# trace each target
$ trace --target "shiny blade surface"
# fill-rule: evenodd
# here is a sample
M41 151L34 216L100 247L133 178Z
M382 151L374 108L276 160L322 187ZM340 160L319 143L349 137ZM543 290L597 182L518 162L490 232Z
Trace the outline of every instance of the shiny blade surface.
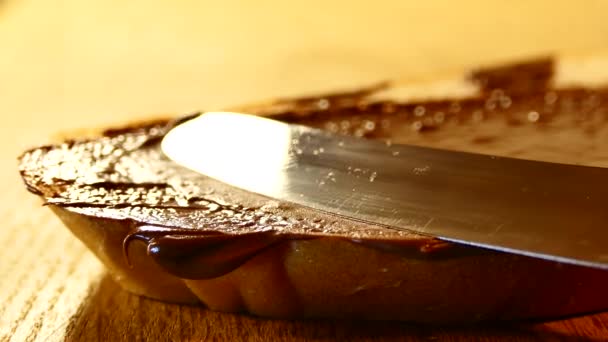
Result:
M608 169L524 160L403 145L388 146L382 142L335 135L315 129L242 114L217 112L204 114L173 129L163 140L162 148L169 158L186 167L234 186L256 193L350 218L437 237L445 240L564 262L608 269Z

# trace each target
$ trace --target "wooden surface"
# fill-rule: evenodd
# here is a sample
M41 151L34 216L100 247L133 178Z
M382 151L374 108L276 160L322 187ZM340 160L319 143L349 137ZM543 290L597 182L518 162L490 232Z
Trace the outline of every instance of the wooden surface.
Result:
M246 340L261 341L290 340L405 341L421 339L454 341L483 340L608 340L608 313L560 321L478 328L434 328L387 322L274 321L212 312L196 307L169 305L133 296L119 289L108 277L99 262L37 200L23 189L17 174L15 158L24 148L49 141L57 133L85 127L97 127L165 113L181 113L203 108L210 109L282 95L291 95L362 85L389 78L412 78L463 67L552 51L587 52L608 48L608 3L600 1L459 1L450 7L447 1L373 1L374 7L363 1L222 1L66 0L62 1L0 0L0 112L2 116L0 154L0 219L3 224L0 239L0 341L27 341Z

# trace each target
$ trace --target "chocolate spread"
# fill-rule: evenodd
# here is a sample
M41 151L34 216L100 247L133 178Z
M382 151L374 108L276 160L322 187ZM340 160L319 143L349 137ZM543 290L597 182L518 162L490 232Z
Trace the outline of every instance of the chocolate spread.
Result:
M371 247L419 258L440 258L494 252L452 244L415 234L343 219L304 208L295 207L233 188L186 169L170 161L160 150L159 143L167 132L177 124L192 117L188 116L174 121L161 121L106 131L99 139L70 141L59 145L45 146L27 151L20 159L20 171L28 190L44 198L46 205L55 205L78 214L124 221L132 230L124 242L125 256L131 242L138 240L147 244L148 254L169 272L183 278L196 279L213 278L231 271L259 252L280 241L299 239L332 238L345 239ZM359 91L306 98L281 100L269 106L251 111L261 115L272 115L275 119L324 129L331 132L384 140L388 143L406 143L481 152L499 147L504 154L512 156L524 155L552 161L563 161L564 150L553 154L540 147L538 156L525 145L518 149L523 136L558 137L563 130L553 128L568 126L592 148L606 139L596 131L608 117L602 101L608 100L608 88L591 90L581 88L551 89L552 60L544 59L539 61L471 73L471 80L480 86L478 94L470 98L409 103L367 101L365 97L388 85L383 84ZM576 159L580 156L572 151L568 161L597 164L595 160ZM452 143L441 135L442 127L450 127Z

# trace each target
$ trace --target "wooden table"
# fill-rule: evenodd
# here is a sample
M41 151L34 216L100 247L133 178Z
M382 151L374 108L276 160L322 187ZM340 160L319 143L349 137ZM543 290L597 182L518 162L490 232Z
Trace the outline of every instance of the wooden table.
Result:
M292 95L357 86L389 78L415 78L442 71L553 51L591 51L608 48L608 3L597 1L459 1L457 6L438 1L374 1L373 5L355 1L168 1L70 0L47 2L28 0L0 0L0 112L2 116L0 219L3 224L0 239L0 341L22 341L245 340L262 341L285 340L334 340L363 341L420 339L453 341L484 340L608 340L608 313L553 322L477 328L434 328L387 322L310 321L277 321L211 312L198 307L171 305L135 297L121 290L107 276L102 266L37 200L23 189L17 174L15 157L26 147L50 141L55 133L86 127L98 127L161 114L182 113L198 109L212 109L282 95Z

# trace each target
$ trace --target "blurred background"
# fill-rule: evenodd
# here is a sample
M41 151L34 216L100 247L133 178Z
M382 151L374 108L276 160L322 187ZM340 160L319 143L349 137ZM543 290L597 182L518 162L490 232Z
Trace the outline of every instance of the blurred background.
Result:
M0 0L0 111L12 145L11 152L46 141L56 131L120 123L157 114L177 114L202 109L214 109L270 98L357 87L391 78L411 78L484 64L554 52L591 53L608 47L608 2L600 0L564 1L517 0L513 1L463 0L455 1L415 1L393 0L360 1L182 0L56 0L52 1Z

